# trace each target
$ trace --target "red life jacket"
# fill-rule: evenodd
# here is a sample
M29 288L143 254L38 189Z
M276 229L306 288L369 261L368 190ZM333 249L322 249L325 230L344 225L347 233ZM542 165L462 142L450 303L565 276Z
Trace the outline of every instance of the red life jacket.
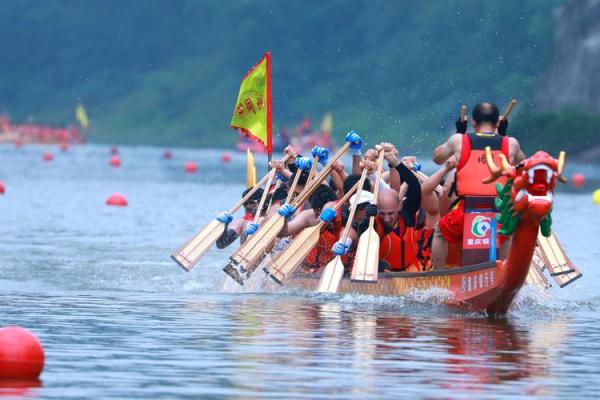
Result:
M380 238L379 259L389 264L392 270L397 271L402 271L412 265L419 267L418 252L419 229L418 225L414 227L407 227L404 219L400 216L398 220L398 230L395 229L385 234L383 222L379 214L376 218L375 229Z
M334 258L332 247L339 239L340 234L343 228L342 218L341 213L338 212L335 218L327 228L323 230L315 247L310 252L304 261L304 264L312 268L322 268Z
M482 180L490 175L485 157L484 150L486 146L490 147L492 152L492 156L496 164L500 165L499 155L504 154L508 161L509 158L509 140L508 136L501 136L497 134L477 133L470 133L462 135L462 148L459 163L458 161L456 176L456 190L459 196L473 196L480 197L489 196L496 197L495 183L487 184L483 184ZM497 181L501 183L506 183L506 178L502 177Z

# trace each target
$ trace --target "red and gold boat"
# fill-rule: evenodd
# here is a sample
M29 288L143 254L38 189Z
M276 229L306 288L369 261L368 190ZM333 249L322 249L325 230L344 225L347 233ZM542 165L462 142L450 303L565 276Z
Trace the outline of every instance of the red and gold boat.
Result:
M338 292L343 293L351 293L390 296L404 295L414 290L439 288L448 292L447 304L474 311L486 312L490 314L505 314L524 283L529 273L539 231L545 236L551 236L551 212L554 199L553 191L557 181L564 181L562 174L564 162L564 152L560 155L558 160L541 151L515 167L510 166L506 160L501 157L501 167L496 166L489 151L486 156L491 175L489 182L502 178L506 180L505 184L496 183L496 187L499 197L495 199L495 205L499 214L498 221L502 226L498 233L512 237L507 259L480 262L471 265L425 272L414 272L380 273L377 282L352 281L349 277L345 277L341 283ZM298 272L288 281L290 286L312 291L317 287L319 275ZM480 224L485 218L473 219ZM463 243L463 260L465 260L465 244ZM488 241L490 237L490 229L486 229Z

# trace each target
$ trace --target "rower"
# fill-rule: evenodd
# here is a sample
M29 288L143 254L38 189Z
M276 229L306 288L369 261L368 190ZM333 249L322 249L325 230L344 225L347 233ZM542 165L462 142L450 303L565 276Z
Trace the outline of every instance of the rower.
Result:
M247 225L252 222L257 211L258 204L263 194L263 189L259 188L254 193L243 205L244 209L244 216L234 220L232 215L227 212L223 212L218 215L216 219L225 224L223 233L216 241L217 248L222 249L228 246L232 243L239 237L242 244L245 240L246 236L244 233ZM248 188L243 192L242 197L243 198L252 188Z
M444 163L453 156L458 160L455 177L456 192L462 199L449 213L442 217L436 226L432 247L433 269L445 267L448 248L448 242L458 243L463 241L463 232L465 213L465 201L468 210L483 209L494 210L493 200L496 196L495 185L491 184L483 184L482 180L489 175L484 155L484 150L487 145L492 149L492 155L495 160L499 159L500 154L504 154L510 164L515 165L525 158L518 142L515 138L506 136L508 121L504 118L500 122L498 107L491 103L485 102L475 106L472 113L472 124L476 132L465 134L467 125L457 126L458 133L451 136L446 142L435 149L433 159L438 164ZM501 252L505 252L507 248L506 237L500 240L505 243ZM468 261L463 259L462 264L467 265Z
M421 228L416 222L416 214L419 209L421 201L421 188L417 178L398 158L394 146L388 143L383 143L379 151L385 151L385 158L390 168L397 171L402 182L407 184L406 199L400 199L398 192L386 188L380 189L376 205L372 204L366 206L365 210L366 218L359 225L357 230L350 229L350 241L345 243L337 242L332 249L335 255L341 255L347 252L352 242L356 242L359 235L367 229L369 217L376 216L375 223L375 228L380 238L380 250L379 255L381 271L421 271L417 255L417 242L418 236L416 231Z

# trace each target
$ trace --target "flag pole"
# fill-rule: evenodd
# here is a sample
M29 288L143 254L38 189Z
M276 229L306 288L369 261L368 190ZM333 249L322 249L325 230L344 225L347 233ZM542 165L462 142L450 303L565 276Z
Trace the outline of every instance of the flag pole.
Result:
M273 138L272 133L272 85L271 72L271 56L270 52L265 52L267 72L267 146L268 162L270 163L272 159L272 142Z

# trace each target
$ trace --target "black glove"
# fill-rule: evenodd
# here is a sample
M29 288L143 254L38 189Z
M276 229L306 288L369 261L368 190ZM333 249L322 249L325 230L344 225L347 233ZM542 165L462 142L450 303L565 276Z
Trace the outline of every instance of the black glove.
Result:
M370 204L365 207L365 212L367 217L373 217L377 216L379 211L376 205L372 204Z
M458 133L464 134L467 132L468 120L466 119L463 121L460 117L455 121L456 131Z
M498 133L502 136L506 136L508 125L508 120L504 118L501 118L498 127Z

